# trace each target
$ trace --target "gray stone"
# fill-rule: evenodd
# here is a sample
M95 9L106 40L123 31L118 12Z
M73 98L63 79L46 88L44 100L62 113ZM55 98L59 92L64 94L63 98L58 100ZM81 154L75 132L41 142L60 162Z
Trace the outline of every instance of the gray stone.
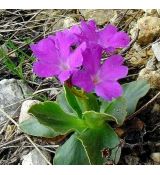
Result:
M80 13L83 15L86 20L93 19L95 20L98 25L104 25L104 24L109 22L113 22L118 15L117 14L116 10L106 9L80 9Z
M61 30L65 28L68 28L74 25L76 22L72 17L65 17L67 18L63 18L59 20L56 24L54 24L52 28L51 28L53 32L55 32Z
M156 16L157 18L158 14L157 9L143 9L145 12L145 16Z
M159 62L160 60L160 43L158 41L157 43L153 43L152 45L152 49L154 53L154 54Z
M26 155L24 155L22 159L23 159L22 164L23 165L47 165L47 163L44 159L36 149L33 150ZM43 151L41 150L42 153L47 159L49 162L51 159L51 155L47 152L43 150Z
M64 19L64 23L63 26L64 28L68 28L74 25L76 22L72 17L68 17Z
M31 107L32 106L35 104L40 103L40 101L36 100L27 100L23 102L22 105L19 118L19 123L20 123L32 117L28 112L28 111Z
M146 68L153 71L156 70L156 65L157 61L155 57L151 58L153 59L149 59L146 65Z
M25 98L29 96L32 92L31 88L30 88L21 81L20 80L10 79L5 79L1 81L0 82L0 108L4 110L8 115L13 116L18 116L19 114L21 104ZM0 122L4 121L6 118L0 111Z

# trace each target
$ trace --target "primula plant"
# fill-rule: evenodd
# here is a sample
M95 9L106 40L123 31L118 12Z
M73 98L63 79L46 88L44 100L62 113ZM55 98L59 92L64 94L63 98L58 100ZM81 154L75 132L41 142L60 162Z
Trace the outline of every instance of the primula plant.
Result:
M40 77L57 77L63 86L63 91L57 97L55 102L48 101L33 105L28 112L34 116L20 124L21 129L28 134L35 136L51 138L58 136L65 135L65 142L57 150L54 157L53 164L64 164L68 165L75 164L85 165L94 164L108 164L109 161L117 165L121 152L121 146L120 139L114 130L123 124L126 118L135 111L138 100L148 92L150 86L144 81L140 80L120 85L119 80L126 77L128 73L128 68L124 64L124 59L121 55L117 54L119 49L129 46L130 38L127 33L120 31L114 26L109 24L102 29L97 28L96 23L92 20L88 22L82 21L80 25L76 25L69 29L59 32L54 35L51 35L35 44L31 45L31 49L37 61L33 64L33 70L36 75Z

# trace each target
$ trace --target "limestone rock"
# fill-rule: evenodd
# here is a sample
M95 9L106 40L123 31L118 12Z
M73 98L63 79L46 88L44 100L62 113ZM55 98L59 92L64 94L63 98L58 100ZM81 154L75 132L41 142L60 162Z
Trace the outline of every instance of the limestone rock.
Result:
M159 16L157 10L158 9L143 9L145 13L145 16L151 16L158 17Z
M160 43L158 42L153 44L152 45L152 49L154 53L154 54L159 62L160 60Z
M137 28L140 30L138 38L138 43L142 46L146 45L152 42L157 38L160 36L160 18L157 17L145 16L143 17L138 20L136 25L130 32L132 36L132 38L134 38L136 30L137 30Z
M64 19L63 28L68 28L74 25L76 22L72 17L68 17Z
M68 28L74 25L76 22L72 17L65 17L67 18L63 18L58 21L55 25L54 24L52 28L51 26L51 31L56 32L57 30L61 30L65 28Z
M139 72L139 76L138 79L144 79L148 81L151 87L152 88L156 88L160 90L160 70L153 70L145 68L143 69Z
M40 101L36 100L27 100L23 102L22 105L19 118L19 123L20 123L30 118L31 117L32 117L29 113L28 115L28 111L32 105L33 106L35 104L40 103Z
M20 107L23 100L32 93L32 92L31 88L24 84L22 81L13 79L5 79L1 81L0 82L0 108L4 110L7 114L11 116L14 115L14 116L19 115L19 111L20 111L19 107ZM6 118L0 111L0 122L4 121Z
M23 156L23 158L22 165L47 165L47 163L44 159L36 149L33 150L26 155ZM51 156L48 152L44 151L41 150L41 151L43 154L48 160L49 161L51 160Z
M150 155L151 159L155 162L160 163L160 152L156 152L154 153L153 153Z
M109 10L105 9L106 10L100 9L81 9L80 12L84 17L86 20L93 19L95 20L98 25L104 25L105 23L114 21L115 18L117 18L117 12L115 10L107 9Z
M132 48L128 51L125 57L128 61L133 67L140 67L144 65L146 65L147 61L153 56L153 51L149 48L150 49L145 49L145 50L140 47L137 43L135 43Z

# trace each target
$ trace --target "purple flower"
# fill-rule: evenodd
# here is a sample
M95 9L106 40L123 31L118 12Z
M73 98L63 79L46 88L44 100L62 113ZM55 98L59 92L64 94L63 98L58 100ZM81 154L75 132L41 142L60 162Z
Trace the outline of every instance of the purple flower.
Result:
M86 46L85 42L83 42L74 50L73 51L72 47L77 41L77 39L75 35L71 34L66 30L65 31L56 33L56 36L50 36L47 38L43 39L36 44L31 45L31 51L32 49L34 55L37 59L33 66L33 71L40 77L47 77L58 76L59 79L62 83L68 79L69 79L74 70L78 70L76 69L81 66L83 61L82 52L85 50Z
M110 24L100 30L96 27L96 24L94 20L91 20L87 22L83 21L81 21L81 25L79 26L74 26L69 30L73 33L78 36L79 36L79 39L82 43L82 41L86 41L87 43L91 43L98 44L108 52L113 52L115 49L120 48L126 47L129 43L130 42L130 38L127 33L126 33L122 31L118 31L118 29L114 26Z
M94 90L97 95L107 100L111 100L118 97L122 95L122 88L118 82L116 81L126 76L128 72L128 68L127 67L122 65L124 60L120 55L114 55L110 57L101 65L102 49L98 46L93 46L93 48L89 49L86 50L83 54L84 58L83 65L83 69L75 72L72 77L72 83L77 86L84 89L87 92L91 92Z

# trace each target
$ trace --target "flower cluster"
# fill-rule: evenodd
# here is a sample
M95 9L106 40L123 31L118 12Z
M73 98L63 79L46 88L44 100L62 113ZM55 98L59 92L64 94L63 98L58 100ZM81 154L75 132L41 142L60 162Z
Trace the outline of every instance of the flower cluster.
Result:
M111 100L118 97L122 95L122 88L118 82L118 80L125 77L128 72L128 68L125 66L123 64L124 59L119 55L114 54L117 48L121 48L125 47L129 44L130 40L129 36L123 31L119 31L115 26L111 25L107 25L102 29L98 29L94 20L87 21L89 22L82 21L80 25L76 25L69 29L66 29L53 35L48 36L47 38L43 39L36 44L31 45L31 49L34 55L37 59L33 66L33 71L40 77L49 77L56 76L63 83L70 79L73 85L83 89L87 92L95 92L99 96L107 100ZM103 55L111 55L107 58L104 58L102 62Z

